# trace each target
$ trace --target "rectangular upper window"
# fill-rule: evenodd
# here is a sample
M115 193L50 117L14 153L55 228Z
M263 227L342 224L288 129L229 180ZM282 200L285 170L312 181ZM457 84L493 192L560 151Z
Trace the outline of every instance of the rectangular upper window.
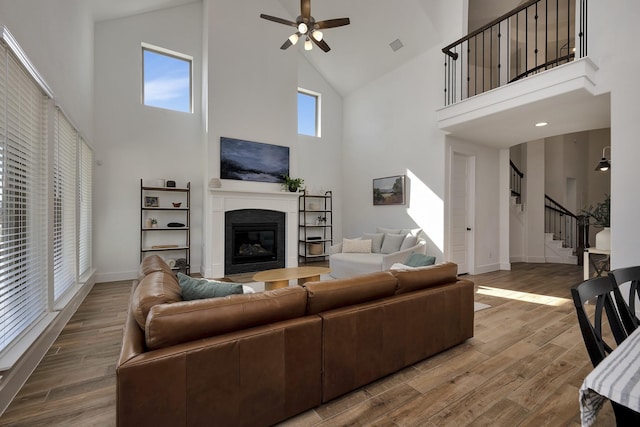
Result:
M298 88L298 133L300 134L318 137L321 137L320 116L320 102L321 98L320 94L314 92Z
M192 91L192 66L193 58L183 54L143 43L142 47L143 59L143 88L142 99L144 105L183 112L193 112Z

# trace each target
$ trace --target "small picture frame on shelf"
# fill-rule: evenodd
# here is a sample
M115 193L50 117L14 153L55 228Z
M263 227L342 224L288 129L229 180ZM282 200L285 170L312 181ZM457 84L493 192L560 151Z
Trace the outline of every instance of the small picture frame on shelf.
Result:
M159 201L157 196L145 196L144 202L144 206L147 207L159 207Z

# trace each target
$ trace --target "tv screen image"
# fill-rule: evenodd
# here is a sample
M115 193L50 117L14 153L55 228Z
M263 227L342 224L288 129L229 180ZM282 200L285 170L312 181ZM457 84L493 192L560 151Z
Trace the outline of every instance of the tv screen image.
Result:
M230 138L220 137L220 143L221 179L227 179L275 183L283 183L283 175L289 175L289 147Z

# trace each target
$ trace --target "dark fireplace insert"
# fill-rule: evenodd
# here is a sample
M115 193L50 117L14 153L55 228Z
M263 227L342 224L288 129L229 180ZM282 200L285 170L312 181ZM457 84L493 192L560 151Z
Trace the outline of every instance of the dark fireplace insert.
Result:
M225 274L243 273L285 267L285 213L277 211L257 209L244 209L225 212Z

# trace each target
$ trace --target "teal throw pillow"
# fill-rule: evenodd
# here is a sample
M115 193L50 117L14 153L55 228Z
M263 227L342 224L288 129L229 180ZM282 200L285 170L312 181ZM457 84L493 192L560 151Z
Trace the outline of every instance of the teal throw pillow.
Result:
M405 260L404 265L412 267L419 267L431 265L435 263L436 258L433 256L429 256L424 254L418 253L413 253Z
M177 275L182 293L183 301L201 299L222 297L234 294L242 294L243 292L242 284L224 282L212 281L205 279L196 279L178 272Z

